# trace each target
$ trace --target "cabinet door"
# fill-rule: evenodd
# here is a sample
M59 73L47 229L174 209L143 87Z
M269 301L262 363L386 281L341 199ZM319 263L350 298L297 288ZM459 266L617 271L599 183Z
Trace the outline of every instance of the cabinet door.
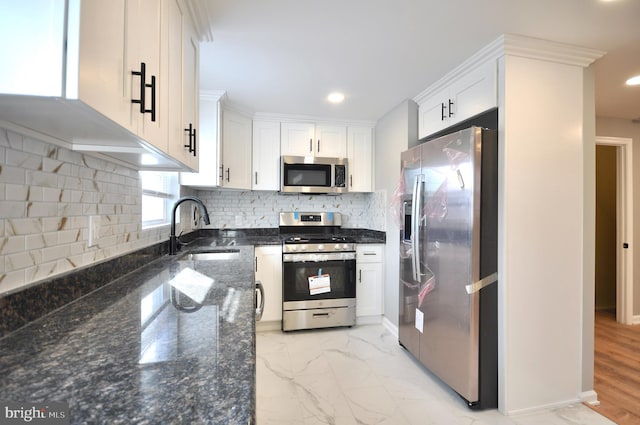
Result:
M223 169L222 186L227 188L242 189L251 189L251 167L252 163L251 146L252 126L251 119L234 111L222 109L222 165Z
M167 120L168 132L168 147L170 155L185 165L190 161L189 148L184 146L188 141L188 136L184 133L183 116L185 103L183 88L183 50L184 16L181 5L179 0L166 0L167 8L166 19L167 29L164 33L164 41L167 46L167 53L163 58L162 66L163 70L163 75L168 77L168 100L166 114L162 118Z
M182 103L183 107L182 120L182 129L183 143L181 143L183 151L187 153L187 159L184 164L197 171L199 167L199 161L198 156L200 151L198 146L199 140L199 97L198 93L199 89L199 43L196 31L187 11L183 5L182 14L183 27L182 44L183 64L181 81L182 87ZM191 141L187 129L193 128ZM184 148L191 142L192 148Z
M69 46L77 46L79 56L70 55L67 65L66 98L79 99L101 114L111 119L121 126L136 134L137 130L132 121L131 115L133 108L129 94L131 81L130 69L126 68L125 45L129 28L125 25L131 9L127 8L124 0L105 1L101 0L83 0L80 7L79 36L78 43L69 42Z
M253 167L252 190L266 190L277 191L280 187L280 122L253 120L253 127L252 149L253 155Z
M380 244L359 244L356 249L357 272L356 279L356 315L360 317L363 316L379 316L383 314L382 294L383 288L383 283L382 279L383 273L383 258L384 245Z
M262 282L265 292L264 308L263 312L262 321L278 321L282 320L282 251L280 245L272 245L270 246L259 246L255 247L255 280Z
M3 1L1 5L0 24L0 93L39 96L63 96L63 65L65 45L66 2L58 0L21 0L19 1ZM124 15L118 16L118 7L123 7L124 1L114 1L112 13L104 17L108 25L114 16L118 18L122 29ZM90 6L110 8L112 3L106 2L102 5L96 0ZM105 31L99 31L96 25L92 29L102 35ZM73 44L78 45L78 37L74 37ZM71 31L73 22L69 22L69 34ZM117 40L112 41L117 45Z
M125 70L130 82L128 92L130 99L139 99L143 89L146 99L145 109L156 112L140 113L140 105L132 103L131 114L132 125L137 128L137 134L156 148L168 153L168 131L161 117L169 115L163 109L168 100L167 78L161 74L162 42L162 8L164 2L156 0L130 0L129 5L126 46L127 54L127 65ZM132 71L140 71L142 62L146 66L145 83L140 76L131 74ZM154 87L141 87L144 83Z
M281 154L291 156L313 156L315 144L314 140L315 126L313 123L281 123Z
M199 119L199 131L197 135L197 143L199 166L199 173L180 173L180 184L186 186L201 187L205 188L218 187L221 183L221 164L219 128L221 110L219 96L201 95L198 107Z
M315 128L315 142L314 155L321 157L330 157L343 158L347 157L347 130L345 126L325 125L317 125Z
M447 127L450 121L448 107L448 97L449 89L447 88L438 92L421 102L419 106L419 138L423 138Z
M382 267L381 263L366 263L358 265L357 271L356 302L356 316L376 316L382 314L382 285L381 281Z
M373 154L372 135L373 129L369 127L348 127L347 131L348 137L347 147L348 169L349 177L348 182L349 186L348 188L349 192L372 192L372 168Z
M453 103L450 111L456 123L463 121L487 110L497 106L497 65L495 61L489 61L463 76L450 87L449 97Z

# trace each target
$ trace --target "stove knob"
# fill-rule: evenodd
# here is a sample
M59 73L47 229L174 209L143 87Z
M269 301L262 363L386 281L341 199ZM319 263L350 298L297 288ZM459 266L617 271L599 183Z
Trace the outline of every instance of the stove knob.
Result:
M341 244L335 244L334 250L336 251L340 251L341 249Z
M322 251L326 248L325 247L323 244L319 244L317 248L319 252L320 251Z
M297 252L297 246L295 245L291 245L290 248L290 250L295 252L296 250Z

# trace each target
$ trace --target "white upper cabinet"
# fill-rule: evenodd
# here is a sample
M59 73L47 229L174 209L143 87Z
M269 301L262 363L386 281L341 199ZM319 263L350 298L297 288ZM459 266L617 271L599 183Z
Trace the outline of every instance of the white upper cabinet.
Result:
M177 159L192 170L198 170L199 139L198 114L199 97L197 95L199 74L198 59L199 43L196 37L195 31L182 0L166 0L168 10L166 16L168 27L167 35L168 41L168 54L164 56L163 67L163 75L167 75L168 93L168 114L166 118L168 123L168 148L170 155Z
M293 156L302 156L335 157L342 158L346 157L346 126L290 122L283 122L281 125L281 151L282 155Z
M419 138L421 139L497 106L497 65L495 60L490 60L472 69L419 101Z
M180 172L180 185L189 186L205 188L212 188L220 186L220 129L219 125L221 113L221 104L220 99L223 93L202 93L199 97L199 103L198 107L199 117L199 130L197 133L197 147L199 166L197 173L185 172Z
M0 59L0 117L18 131L25 131L42 136L51 142L73 150L97 153L137 168L185 169L185 164L173 157L169 144L169 101L172 84L181 84L182 72L173 72L168 57L176 43L182 41L182 34L171 27L176 21L174 0L67 0L24 0L19 2L8 2L0 18L0 47L3 53Z
M252 155L251 149L252 139L252 122L251 118L243 114L223 106L222 111L221 140L221 152L222 158L220 166L221 172L221 186L226 188L251 190L251 177Z
M276 191L280 189L280 121L253 120L253 135L252 142L253 164L253 171L252 190L265 190Z
M348 192L369 192L373 191L373 178L372 174L373 154L373 128L369 127L354 127L350 126L347 130L347 147L348 169Z

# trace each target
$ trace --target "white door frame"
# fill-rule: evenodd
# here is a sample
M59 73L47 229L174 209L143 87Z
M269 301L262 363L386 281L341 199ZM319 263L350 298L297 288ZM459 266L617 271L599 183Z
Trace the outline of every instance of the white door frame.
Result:
M615 146L617 167L616 176L616 207L617 211L616 222L616 321L625 324L633 324L634 320L633 311L633 245L632 241L633 233L633 171L632 138L606 137L596 137L596 145ZM628 248L624 248L623 244L628 244Z

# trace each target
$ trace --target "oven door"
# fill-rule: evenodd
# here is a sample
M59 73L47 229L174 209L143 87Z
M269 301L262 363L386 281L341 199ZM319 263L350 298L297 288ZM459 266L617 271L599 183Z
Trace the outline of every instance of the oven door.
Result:
M356 267L355 252L342 252L338 253L327 253L283 254L283 303L298 303L298 308L312 308L313 301L345 299L349 298L354 299L356 294ZM316 278L322 277L320 285ZM311 302L311 307L307 305Z

